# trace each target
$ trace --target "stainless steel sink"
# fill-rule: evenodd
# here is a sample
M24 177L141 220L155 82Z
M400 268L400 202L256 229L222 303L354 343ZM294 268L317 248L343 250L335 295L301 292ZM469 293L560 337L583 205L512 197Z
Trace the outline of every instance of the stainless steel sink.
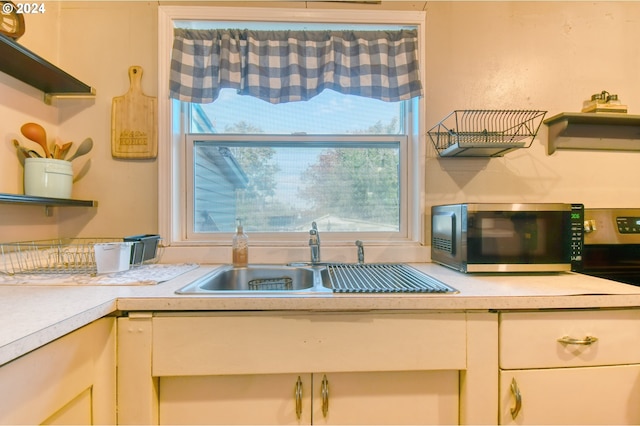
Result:
M457 293L455 289L438 280L407 265L401 264L360 264L329 263L309 265L300 264L280 265L251 265L247 267L235 268L231 265L220 267L196 281L176 291L179 294L256 294L291 294L302 293L306 294L349 293Z
M219 268L196 281L176 291L179 294L230 293L262 293L266 292L273 293L312 292L312 291L325 292L331 290L322 284L322 279L317 268L312 267L273 265L252 265L236 268L231 265L227 265Z

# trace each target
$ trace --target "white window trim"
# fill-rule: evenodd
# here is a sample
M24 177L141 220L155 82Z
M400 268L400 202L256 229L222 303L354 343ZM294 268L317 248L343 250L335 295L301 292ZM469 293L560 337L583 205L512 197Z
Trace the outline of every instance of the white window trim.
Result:
M186 183L179 167L186 154L181 129L172 128L172 116L180 113L174 106L178 103L169 98L170 57L173 40L173 21L180 20L268 21L290 21L400 24L411 25L417 27L420 44L421 81L425 82L425 13L416 11L338 10L267 8L238 8L202 6L160 6L158 10L158 97L159 137L158 160L158 209L159 231L165 246L164 261L181 261L188 260L204 263L227 263L230 258L229 243L216 245L209 242L186 241L185 225ZM422 113L418 121L418 129L412 129L414 143L409 149L409 174L412 178L411 187L414 194L407 197L409 215L407 240L377 241L369 246L365 240L368 262L381 261L428 262L428 252L424 239L424 205L426 139L424 96L418 100ZM295 245L262 244L251 247L251 263L262 263L301 260L301 247L308 245L304 239ZM323 259L338 261L353 261L355 250L352 243L324 241Z

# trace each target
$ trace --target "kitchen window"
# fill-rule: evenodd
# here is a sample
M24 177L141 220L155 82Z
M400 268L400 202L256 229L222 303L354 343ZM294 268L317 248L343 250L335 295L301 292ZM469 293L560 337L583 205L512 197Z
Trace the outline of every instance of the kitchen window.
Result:
M420 225L420 194L422 190L422 115L423 102L421 97L391 102L325 90L305 101L274 103L241 94L234 88L222 88L211 103L195 103L172 100L165 102L171 125L166 127L168 138L173 141L164 160L160 157L160 171L170 172L160 178L160 220L171 235L170 244L228 244L238 217L250 235L252 244L270 245L304 241L312 221L316 221L325 242L340 244L357 238L390 243L419 242L422 233ZM196 7L160 7L161 53L169 61L173 28L200 29L237 28L310 30L340 28L374 30L420 29L424 16L420 13L378 11L358 12L310 10ZM252 16L260 17L260 21L251 20Z

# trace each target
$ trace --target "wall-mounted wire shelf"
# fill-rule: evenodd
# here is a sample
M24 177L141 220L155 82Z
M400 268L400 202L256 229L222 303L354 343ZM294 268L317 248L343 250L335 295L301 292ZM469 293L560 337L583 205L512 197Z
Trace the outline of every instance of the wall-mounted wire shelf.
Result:
M513 150L521 148L528 148L534 140L547 111L531 110L455 110L427 132L440 157L500 157Z
M18 274L96 274L97 268L94 251L95 244L115 242L121 242L127 239L119 238L62 238L58 239L5 243L0 243L0 273L11 275ZM142 241L134 241L131 257L131 264L135 266L144 263L154 263L157 258L156 247L146 244Z

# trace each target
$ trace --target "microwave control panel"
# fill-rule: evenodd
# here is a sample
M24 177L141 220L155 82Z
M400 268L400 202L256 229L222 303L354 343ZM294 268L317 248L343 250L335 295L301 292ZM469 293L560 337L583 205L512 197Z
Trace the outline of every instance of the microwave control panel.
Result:
M640 234L640 217L616 217L617 228L619 233L624 234Z
M571 213L571 254L570 252L571 260L571 271L580 271L583 267L584 228L584 204L572 204Z

